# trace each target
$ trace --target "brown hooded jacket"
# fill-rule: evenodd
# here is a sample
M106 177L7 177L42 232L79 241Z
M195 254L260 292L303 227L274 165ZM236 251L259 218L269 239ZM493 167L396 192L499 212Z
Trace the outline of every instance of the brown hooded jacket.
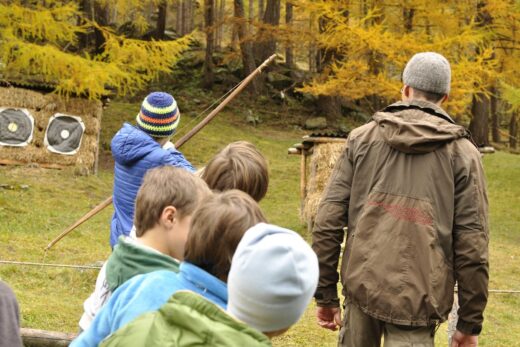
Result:
M416 326L430 326L446 320L452 305L455 281L458 282L460 304L458 329L465 334L480 334L487 297L488 275L488 244L487 199L484 175L479 152L468 139L469 134L463 127L456 125L440 107L428 102L415 100L410 103L396 103L373 115L373 121L352 131L342 154L336 165L319 207L313 234L313 248L320 259L320 280L316 297L319 306L332 307L339 305L336 287L338 280L337 268L344 227L348 226L347 241L341 267L343 291L347 301L351 302L372 317L394 324Z

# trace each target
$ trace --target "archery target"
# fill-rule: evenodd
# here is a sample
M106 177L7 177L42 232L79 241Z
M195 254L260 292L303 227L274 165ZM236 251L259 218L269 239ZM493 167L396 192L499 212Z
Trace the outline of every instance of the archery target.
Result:
M57 113L50 118L46 131L44 143L48 150L54 153L70 155L76 154L81 145L81 142L85 128L84 124L80 117Z
M11 108L0 108L0 145L5 146L23 147L30 143L32 139L34 127L34 119L27 109Z

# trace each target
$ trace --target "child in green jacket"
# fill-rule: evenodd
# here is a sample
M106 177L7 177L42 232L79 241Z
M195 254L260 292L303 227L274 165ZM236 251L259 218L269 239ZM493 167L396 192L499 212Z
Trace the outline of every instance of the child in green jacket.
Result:
M179 272L179 262L183 259L184 249L192 215L199 202L211 194L205 182L188 171L170 166L164 166L147 171L137 195L134 221L136 226L137 238L121 237L109 259L103 266L97 279L94 293L85 301L84 306L85 311L79 323L81 330L87 330L97 313L108 300L112 292L129 279L136 275L163 269L167 269L175 272Z

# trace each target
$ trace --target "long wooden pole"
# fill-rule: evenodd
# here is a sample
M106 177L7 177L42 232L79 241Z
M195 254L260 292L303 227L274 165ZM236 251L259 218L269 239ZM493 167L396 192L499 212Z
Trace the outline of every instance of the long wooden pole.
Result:
M240 83L238 87L227 97L207 116L197 125L175 143L175 147L179 148L203 128L233 99L259 74L261 73L263 69L275 59L276 55L272 55ZM54 239L45 247L45 251L49 250L53 246L64 237L76 228L97 214L112 203L113 197L111 196L105 200L75 222Z

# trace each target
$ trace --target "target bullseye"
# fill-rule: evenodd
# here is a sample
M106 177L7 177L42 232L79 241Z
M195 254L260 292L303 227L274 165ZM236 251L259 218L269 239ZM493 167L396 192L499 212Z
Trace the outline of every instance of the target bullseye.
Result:
M81 145L81 141L85 128L84 124L80 117L57 113L50 118L47 128L44 142L48 150L54 153L69 155L76 154Z
M19 108L0 108L0 146L12 146L19 147L26 146L31 142L34 128L34 119L28 110Z

